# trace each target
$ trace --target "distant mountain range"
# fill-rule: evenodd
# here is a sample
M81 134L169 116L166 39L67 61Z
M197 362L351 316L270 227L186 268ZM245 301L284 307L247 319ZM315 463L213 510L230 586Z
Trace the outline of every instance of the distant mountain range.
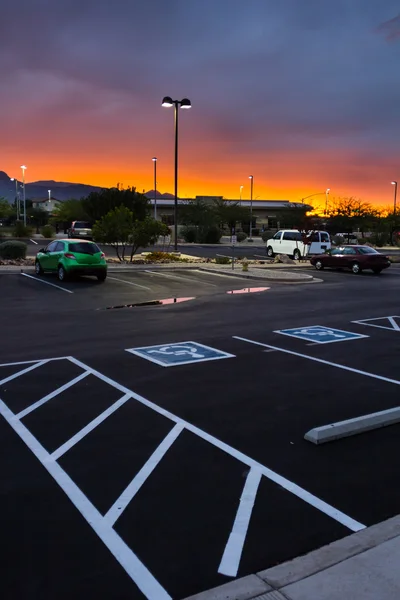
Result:
M26 183L26 199L44 199L48 197L48 190L51 190L51 197L56 200L64 201L72 198L79 199L86 196L92 192L98 192L105 188L80 183L60 182L52 180L42 180L40 181ZM10 203L14 202L16 193L15 185L15 181L11 181L10 176L3 171L0 171L0 198L6 198ZM162 194L157 191L157 198L173 198L174 196L168 193ZM154 199L154 190L144 193L149 198ZM22 189L20 189L20 196L22 199ZM19 185L22 182L18 181Z

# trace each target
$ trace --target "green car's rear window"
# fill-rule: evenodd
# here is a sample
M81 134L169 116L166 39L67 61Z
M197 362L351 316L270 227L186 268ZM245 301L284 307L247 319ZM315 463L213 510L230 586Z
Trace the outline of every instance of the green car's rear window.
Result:
M71 252L75 252L77 253L93 255L97 253L100 253L101 251L97 245L93 243L83 243L77 242L75 243L69 243L69 249Z

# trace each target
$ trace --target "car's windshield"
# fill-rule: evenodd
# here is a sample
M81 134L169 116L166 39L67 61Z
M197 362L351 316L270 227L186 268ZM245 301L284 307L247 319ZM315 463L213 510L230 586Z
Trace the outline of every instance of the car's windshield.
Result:
M364 247L359 247L358 250L361 254L380 254L375 249L367 246L362 246Z
M73 242L75 243L69 243L69 250L72 252L84 254L88 254L93 255L97 253L102 252L101 251L97 245L93 243L92 243Z

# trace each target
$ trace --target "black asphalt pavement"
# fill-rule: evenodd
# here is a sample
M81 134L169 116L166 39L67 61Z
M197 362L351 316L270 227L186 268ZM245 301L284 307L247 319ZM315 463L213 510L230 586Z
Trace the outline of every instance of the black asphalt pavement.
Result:
M302 554L398 513L400 501L398 437L399 424L317 447L304 440L304 434L313 427L398 406L400 325L398 302L400 268L394 266L380 276L323 271L320 283L294 285L266 282L269 289L263 293L232 295L225 292L250 286L249 280L196 271L112 271L104 284L89 278L61 283L54 277L37 278L0 271L0 410L0 498L2 514L3 571L0 586L1 598L63 599L75 598L177 600ZM152 300L191 297L190 301L157 306L132 306ZM289 328L304 333L308 340L279 333ZM343 331L362 336L343 340ZM329 328L316 335L312 325Z

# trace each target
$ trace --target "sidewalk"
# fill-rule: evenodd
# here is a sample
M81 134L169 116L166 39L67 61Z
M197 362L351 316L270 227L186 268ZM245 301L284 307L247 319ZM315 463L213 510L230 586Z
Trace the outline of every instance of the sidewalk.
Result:
M232 582L211 590L192 596L185 600L399 600L400 596L400 515L363 530L296 559Z

